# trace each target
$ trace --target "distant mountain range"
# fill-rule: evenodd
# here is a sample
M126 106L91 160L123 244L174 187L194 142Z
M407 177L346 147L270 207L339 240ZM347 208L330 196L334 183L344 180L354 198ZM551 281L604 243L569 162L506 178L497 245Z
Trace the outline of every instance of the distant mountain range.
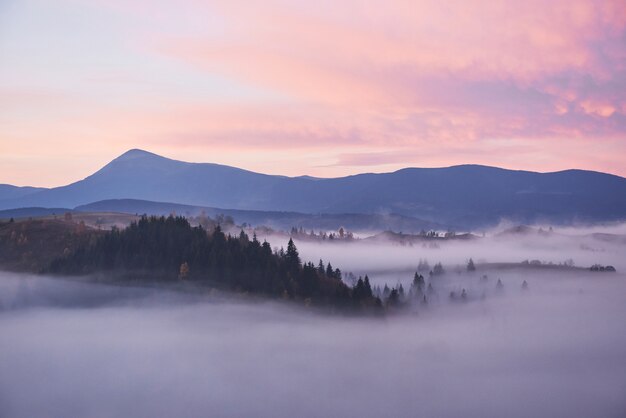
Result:
M449 226L400 215L360 214L309 214L293 212L265 211L226 209L161 202L156 202L132 199L114 199L95 202L73 208L53 208L31 207L0 210L0 219L40 217L56 215L62 215L67 212L73 212L108 213L112 212L139 215L164 215L175 214L185 216L197 216L203 213L209 217L216 218L220 215L231 216L238 225L245 223L255 226L266 226L278 230L287 231L294 227L318 231L338 230L341 226L351 231L372 231L389 230L413 233L423 231L449 229Z
M311 214L292 212L243 210L237 209L227 209L127 199L119 200L106 200L76 207L75 210L85 212L117 212L135 214L143 214L166 215L173 213L185 216L196 216L203 213L215 219L219 215L231 216L239 226L244 223L256 226L264 225L279 230L289 230L293 227L302 228L309 230L336 230L342 227L352 231L376 231L388 229L396 231L403 231L412 232L447 229L448 226L429 221L393 214L388 215L348 213L342 214Z
M4 200L8 200L15 199L25 196L30 195L36 192L48 190L44 188L28 187L22 187L14 186L6 184L0 184L0 203Z
M519 223L544 222L558 224L617 221L626 219L626 179L618 176L584 170L569 170L551 173L516 171L476 165L466 165L443 168L409 168L390 173L376 174L369 173L337 178L290 177L261 174L218 164L181 162L140 150L130 150L89 177L66 186L47 189L0 186L0 209L32 207L75 207L109 199L133 199L157 202L170 202L189 206L277 212L295 212L305 214L358 214L393 215L463 228L474 228L492 225L504 219Z

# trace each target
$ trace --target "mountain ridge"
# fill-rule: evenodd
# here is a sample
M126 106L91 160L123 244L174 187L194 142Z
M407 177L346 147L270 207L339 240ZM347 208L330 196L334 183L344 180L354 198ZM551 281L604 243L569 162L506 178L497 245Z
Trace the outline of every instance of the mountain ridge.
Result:
M311 214L283 211L268 211L229 209L187 205L168 202L158 202L130 199L114 199L101 201L79 206L72 210L80 212L116 212L130 214L167 215L174 213L185 216L197 216L203 213L213 218L219 215L232 216L237 224L245 223L255 226L266 226L282 230L288 230L294 227L302 227L307 230L337 230L341 227L354 231L364 231L379 230L390 228L400 231L417 232L421 230L442 229L450 229L449 225L443 225L415 218L392 214L387 215L346 213L342 214Z
M46 190L45 188L36 187L28 186L16 186L8 184L0 184L0 201L8 199L12 199L17 198L31 194L41 191Z
M392 213L444 224L471 227L491 225L505 219L523 223L540 221L560 223L612 221L626 219L626 179L612 174L575 169L544 173L471 164L434 168L410 167L387 173L364 173L334 178L288 177L258 173L240 168L212 163L193 163L175 160L139 149L132 149L122 154L88 177L65 186L41 190L0 201L0 209L34 206L53 207L73 207L109 199L132 199L244 210L279 211L309 213L355 213L378 214Z

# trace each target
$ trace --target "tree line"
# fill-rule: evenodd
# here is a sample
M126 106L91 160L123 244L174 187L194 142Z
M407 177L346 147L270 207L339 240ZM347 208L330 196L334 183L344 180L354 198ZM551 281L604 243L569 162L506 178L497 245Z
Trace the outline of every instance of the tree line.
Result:
M115 228L99 237L96 241L78 248L73 252L55 260L50 265L49 272L60 274L84 274L105 273L120 277L130 277L141 280L153 280L158 279L167 281L184 280L204 282L234 291L261 294L295 300L314 305L376 310L383 307L380 298L373 295L368 280L367 287L361 280L353 287L347 286L342 280L342 272L321 260L317 266L310 262L302 262L294 242L290 238L287 249L273 250L267 241L260 242L255 235L251 238L243 231L237 236L225 235L218 224L209 232L202 225L192 226L186 218L180 216L154 217L144 216L123 230Z

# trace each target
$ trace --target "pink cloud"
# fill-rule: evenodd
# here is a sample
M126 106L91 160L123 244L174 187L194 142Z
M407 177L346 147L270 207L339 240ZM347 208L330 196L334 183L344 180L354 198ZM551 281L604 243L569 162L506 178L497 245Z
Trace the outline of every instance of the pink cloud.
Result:
M401 114L403 119L434 118L418 124L429 126L429 135L448 135L455 124L460 128L455 135L473 138L500 135L509 137L546 136L565 131L572 135L586 135L602 130L611 135L622 135L621 125L603 125L607 112L622 113L625 93L619 80L624 70L624 35L626 8L621 2L554 1L547 8L544 2L460 2L451 4L432 1L395 2L389 7L374 11L358 7L356 2L333 3L302 11L285 2L246 3L244 14L241 3L219 8L231 22L223 38L163 38L156 48L206 71L217 72L282 91L296 101L351 109L354 113ZM576 114L577 118L561 118L564 113ZM611 97L588 98L595 95L605 95L611 90ZM471 118L473 123L454 123L460 119L466 121Z
M88 7L106 10L128 24L108 28L125 34L134 54L185 69L152 86L144 68L88 74L85 82L109 87L120 100L98 100L87 89L57 102L30 89L0 98L3 108L30 110L29 124L5 114L3 121L9 122L0 141L24 144L23 154L36 145L52 153L95 151L100 157L112 149L142 147L193 161L210 160L279 174L311 174L325 176L353 173L365 165L379 171L410 165L441 165L477 163L547 171L571 167L590 168L626 175L626 168L618 157L626 151L626 3L617 0L487 1L398 0L375 4L353 0L306 3L283 0L190 1L171 7L155 7L153 2L87 2ZM191 96L187 90L177 89L177 83L191 72L199 78L219 76L245 88L277 93L275 99L223 102L209 88Z

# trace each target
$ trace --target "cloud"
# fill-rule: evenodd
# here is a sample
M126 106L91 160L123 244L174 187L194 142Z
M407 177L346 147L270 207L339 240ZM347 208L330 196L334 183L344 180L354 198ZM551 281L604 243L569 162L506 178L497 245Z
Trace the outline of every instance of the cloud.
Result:
M332 8L326 3L311 9L300 10L288 2L246 3L246 13L241 14L241 5L220 8L231 25L221 37L165 37L158 44L159 50L206 71L215 71L278 90L296 100L349 109L356 113L381 115L387 112L389 125L397 121L393 116L398 113L432 127L427 133L433 137L506 138L549 136L554 133L584 136L602 130L605 136L623 135L624 126L606 120L609 115L622 114L624 100L623 85L624 57L623 37L626 19L618 17L625 7L618 2L551 2L550 7L540 2L489 2L444 4L432 1L406 2L398 1L381 10L376 19L357 2L345 2ZM453 121L470 116L473 123L455 125ZM424 139L422 135L413 135L415 140Z
M289 99L289 104L271 106L272 112L259 111L270 121L278 119L287 126L299 126L303 129L269 130L266 136L267 123L254 122L242 113L232 119L250 122L249 131L258 131L259 144L269 146L315 147L353 145L353 155L362 154L364 147L380 147L381 160L390 161L386 148L413 146L418 149L437 141L441 158L454 152L456 145L470 142L482 150L501 141L524 140L535 150L545 144L546 150L558 147L567 139L590 148L596 138L624 140L625 64L626 51L623 42L626 25L621 2L556 1L547 6L541 2L489 2L444 4L432 1L386 3L386 7L371 9L356 1L301 7L287 1L211 4L211 13L221 16L224 23L221 33L202 36L163 36L149 44L151 49L180 60L203 72L223 74L246 83L276 90ZM233 128L234 141L247 147L249 134ZM583 162L582 151L571 160L576 165ZM356 143L344 132L360 132ZM290 135L289 145L278 139ZM566 164L554 155L556 165ZM319 136L319 131L332 133Z
M179 158L214 160L216 146L222 151L219 162L240 165L236 153L247 163L259 152L290 152L295 163L277 171L276 159L254 164L254 170L296 175L306 171L316 175L329 176L353 173L345 163L323 171L343 154L400 153L407 149L427 150L421 164L440 164L461 149L468 149L464 162L503 165L499 150L521 141L534 153L518 156L516 165L548 171L568 167L608 170L626 176L615 156L626 141L626 6L620 1L565 0L516 2L508 0L467 2L409 1L400 0L366 5L356 0L340 2L323 1L308 5L286 0L185 2L177 6L142 2L86 2L72 0L63 10L78 10L97 24L98 31L87 30L75 18L63 20L80 34L69 39L56 21L47 22L61 57L45 65L19 52L20 41L37 51L15 23L8 32L5 54L16 67L5 71L4 81L25 91L3 101L10 111L2 142L14 141L16 147L48 149L51 136L65 149L105 151L104 143L114 143L118 149L141 147L160 152L175 152ZM72 97L55 105L35 92L55 91ZM38 123L16 124L13 114L17 108ZM22 17L15 9L13 22L30 22L28 9ZM391 156L384 165L369 164L379 170L391 168ZM100 45L101 58L89 45ZM535 152L552 157L535 159Z

